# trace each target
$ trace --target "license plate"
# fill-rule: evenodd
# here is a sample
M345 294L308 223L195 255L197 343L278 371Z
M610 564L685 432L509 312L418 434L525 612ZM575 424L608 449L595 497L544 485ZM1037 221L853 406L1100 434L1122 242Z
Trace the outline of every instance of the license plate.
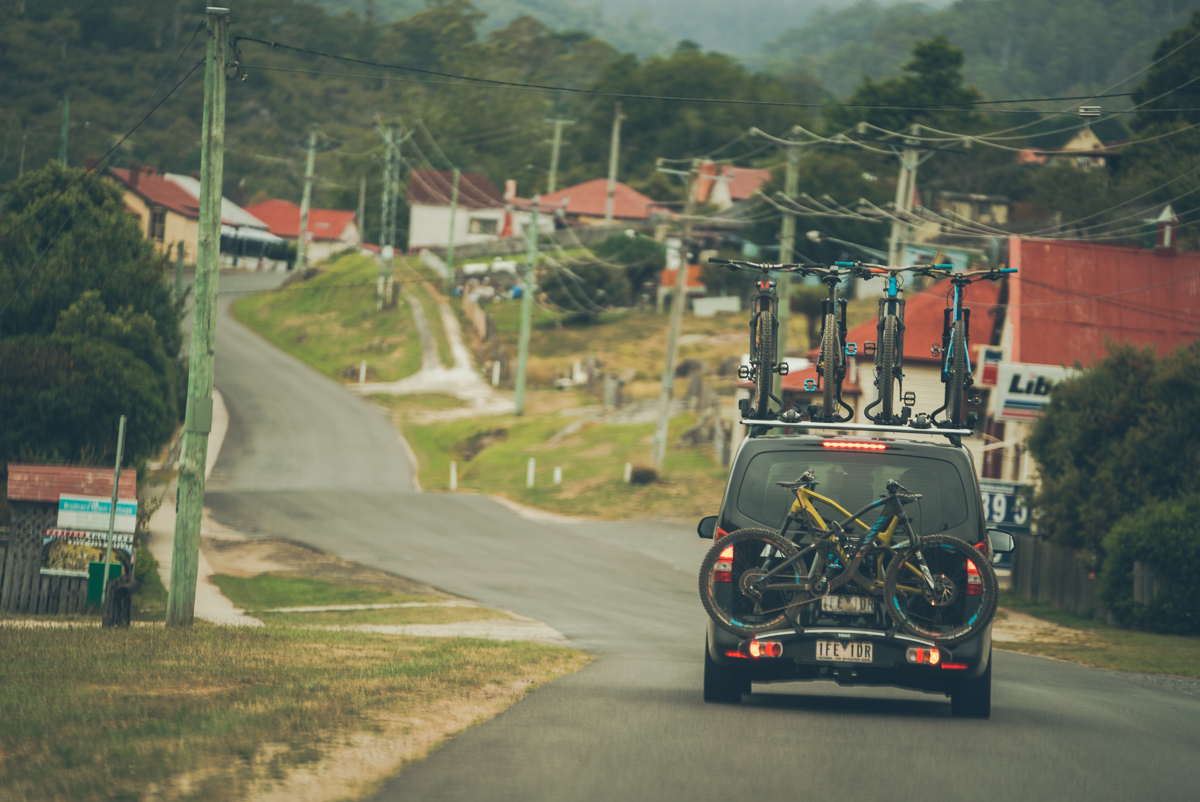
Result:
M873 644L869 642L850 642L818 640L816 644L816 660L861 663L872 663Z
M822 611L840 614L873 614L873 601L869 598L863 596L847 595L835 595L822 597L821 604Z

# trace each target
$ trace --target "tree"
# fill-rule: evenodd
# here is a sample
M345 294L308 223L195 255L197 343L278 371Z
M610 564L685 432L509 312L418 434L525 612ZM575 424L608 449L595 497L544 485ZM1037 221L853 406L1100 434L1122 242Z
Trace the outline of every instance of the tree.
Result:
M1200 34L1200 11L1193 11L1190 21L1185 25L1174 30L1163 38L1153 53L1152 60L1156 62L1147 72L1145 77L1135 90L1132 101L1142 111L1135 117L1134 128L1139 132L1154 126L1175 122L1194 124L1200 123L1200 87L1194 83L1196 74L1200 74L1200 49L1183 46ZM1166 56L1178 50L1174 55Z
M640 292L644 284L657 278L666 265L666 255L663 245L645 236L628 236L624 234L614 234L597 244L593 250L597 257L623 266L626 280L632 293Z
M629 283L621 269L597 262L582 262L555 266L546 271L539 283L551 303L568 313L573 322L591 322L607 307L627 305L630 292Z
M0 421L0 460L25 458L94 463L110 462L115 452L118 417L123 413L130 417L125 461L135 465L145 461L171 434L180 417L186 383L180 360L180 304L171 299L165 283L165 259L156 255L125 210L121 193L110 183L52 163L14 183L0 205Z
M1103 557L1105 536L1114 523L1144 505L1179 497L1194 488L1200 477L1200 343L1192 342L1159 360L1149 348L1142 350L1127 344L1110 344L1108 356L1082 374L1055 386L1045 415L1036 424L1027 442L1037 463L1041 485L1034 504L1040 528L1063 545L1088 549Z

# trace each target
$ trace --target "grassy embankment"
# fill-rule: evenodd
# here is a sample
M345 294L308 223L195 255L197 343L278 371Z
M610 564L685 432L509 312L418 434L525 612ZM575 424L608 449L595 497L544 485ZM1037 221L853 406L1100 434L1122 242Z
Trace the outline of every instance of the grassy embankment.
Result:
M580 668L588 658L569 649L522 642L415 638L309 628L314 625L365 623L429 623L504 615L480 608L419 607L345 613L264 614L266 629L216 627L200 623L188 630L144 625L125 630L102 630L92 622L62 627L0 626L0 754L0 785L12 799L197 799L242 798L267 789L281 790L300 773L305 784L336 777L340 763L352 759L358 772L352 779L333 779L329 797L361 796L405 761L420 758L443 737L478 720L491 717L540 684ZM262 575L245 579L218 577L221 587L240 604L267 609L297 605L421 602L422 598L286 575Z
M416 372L421 366L421 349L409 305L402 302L387 310L376 311L376 293L377 263L370 257L353 255L340 258L324 267L320 274L306 281L295 280L281 290L242 297L233 304L238 319L281 349L298 357L326 375L357 380L360 362L366 360L369 380L393 381Z
M1200 679L1200 637L1163 635L1122 629L1051 608L1025 603L1009 593L1001 597L1002 606L1071 630L1071 636L1058 640L1052 637L1036 641L996 643L997 648L1056 658L1104 669L1180 676Z

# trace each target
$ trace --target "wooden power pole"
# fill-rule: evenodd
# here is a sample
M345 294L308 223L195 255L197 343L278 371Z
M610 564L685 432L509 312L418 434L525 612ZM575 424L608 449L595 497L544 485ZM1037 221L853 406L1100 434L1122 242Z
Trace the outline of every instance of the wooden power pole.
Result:
M459 191L460 171L458 167L454 167L452 183L448 239L446 260L445 295L449 299L453 291L454 269L454 252L456 229L456 217Z
M687 185L681 230L680 263L677 273L675 290L672 301L665 361L661 384L660 409L653 442L653 460L656 471L662 472L665 459L666 445L670 415L670 405L672 401L679 334L681 328L683 312L686 305L686 284L689 262L688 256L692 227L692 217L695 206L695 187L700 161L694 159L687 173L658 166L658 171L687 176Z
M554 134L552 144L551 162L549 176L547 193L552 193L556 192L558 166L561 143L562 129L562 125L575 125L577 121L558 118L550 119L545 117L543 122L548 122L554 124Z
M530 223L527 230L528 242L528 251L527 262L524 273L521 315L521 326L519 340L518 369L516 378L515 399L515 416L523 415L525 402L526 374L531 333L533 296L535 289L535 272L538 253L538 208L540 197L535 195L532 202Z
M304 271L307 266L308 236L308 227L314 171L316 145L318 129L317 123L313 123L310 129L305 176L300 211L299 233L297 243L296 271Z
M610 145L610 152L605 209L605 226L612 226L615 204L615 191L618 168L620 144L620 132L621 124L624 119L621 104L617 102L615 106Z
M780 272L777 278L777 287L779 302L777 317L778 322L777 345L777 362L782 363L786 357L789 320L790 316L791 274L787 272ZM781 264L791 264L794 257L795 235L795 212L783 211L782 218L779 260ZM787 197L794 199L798 192L799 148L797 144L788 144L787 149L787 161L784 192ZM782 376L776 373L772 380L773 387L772 391L782 400Z
M212 395L219 249L220 245L225 113L225 69L228 45L228 9L209 7L207 11L208 31L201 150L201 181L199 204L199 232L186 410L178 476L178 498L166 622L167 626L191 626L194 615L208 440L212 425L213 407Z

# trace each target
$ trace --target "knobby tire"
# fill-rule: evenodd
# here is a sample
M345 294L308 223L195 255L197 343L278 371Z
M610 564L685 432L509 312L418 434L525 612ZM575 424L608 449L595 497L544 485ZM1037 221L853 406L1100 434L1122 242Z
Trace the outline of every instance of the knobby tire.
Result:
M882 340L880 348L878 386L881 402L881 418L886 422L890 423L893 416L893 401L895 378L896 346L898 335L898 318L893 315L888 315L884 321Z
M951 349L948 382L947 387L947 412L951 423L957 425L961 424L963 397L967 371L965 321L958 321L953 324L951 334Z
M822 414L823 420L828 421L834 418L837 412L836 399L836 390L838 366L838 320L836 315L829 314L825 316L822 334L821 359L823 367L822 388Z
M747 571L762 572L797 554L797 547L790 541L771 530L760 528L746 528L734 532L716 541L703 560L699 577L699 592L704 607L715 623L723 629L742 638L780 627L785 623L787 609L793 602L795 592L777 590L767 591L759 600L742 592L742 580ZM716 567L723 553L731 547L733 551L729 581L717 581ZM773 584L799 584L801 568L797 567L773 579Z
M935 641L941 646L952 647L977 635L992 621L998 602L998 582L990 562L974 547L955 537L944 535L922 536L920 551L935 578L942 577L954 591L952 598L941 603L932 603L924 592L925 584L914 549L903 551L893 558L886 572L883 592L884 604L892 620L906 633ZM979 595L968 595L968 559L977 567L982 591Z
M769 416L769 403L774 374L773 370L776 358L775 330L777 325L775 315L767 310L759 314L756 336L756 349L757 363L755 367L755 387L752 408L756 420L767 420Z

